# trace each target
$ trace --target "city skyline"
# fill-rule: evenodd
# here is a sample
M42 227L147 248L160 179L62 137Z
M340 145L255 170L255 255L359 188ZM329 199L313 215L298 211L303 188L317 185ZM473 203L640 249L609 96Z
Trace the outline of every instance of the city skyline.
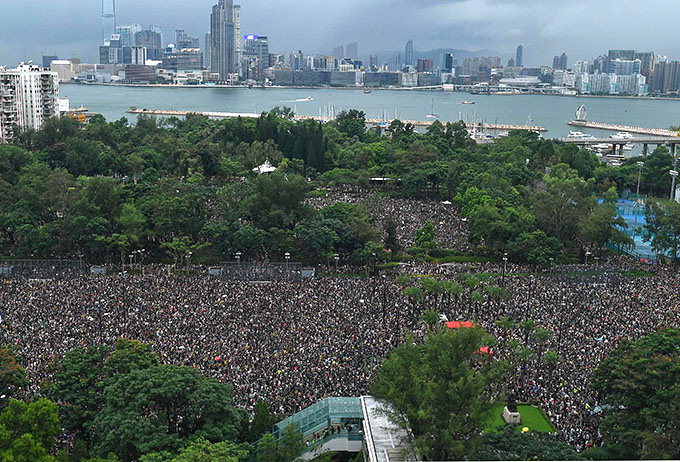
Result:
M301 49L306 53L328 52L339 43L358 42L362 55L401 50L410 38L417 52L438 48L454 48L475 51L482 49L493 50L506 57L513 57L518 43L524 45L524 66L549 65L554 55L565 51L572 61L594 59L602 48L628 48L652 50L673 57L680 56L680 47L672 37L674 13L680 13L680 5L669 0L661 0L655 9L636 11L633 19L630 14L635 2L602 0L596 10L584 0L576 0L567 7L554 0L541 2L482 0L442 0L430 1L376 0L368 4L353 0L321 7L310 0L301 0L293 6L282 0L247 0L239 3L243 5L242 33L268 35L272 51L284 52ZM43 53L65 57L78 56L85 61L96 61L96 49L101 37L100 6L98 2L85 5L75 0L46 1L37 0L28 4L3 6L4 14L9 20L1 38L0 63L11 65L25 59L38 60ZM188 10L179 8L184 4L175 0L150 0L141 5L131 0L118 0L118 24L160 24L164 30L164 43L172 42L175 28L185 29L187 33L202 37L209 29L209 13L214 1L206 0ZM38 29L25 26L37 20L42 24ZM603 21L619 25L615 27L602 27ZM655 27L655 34L648 34L648 27ZM77 4L79 15L71 14ZM385 8L389 8L390 15L385 15ZM283 14L288 20L279 21ZM617 8L606 8L610 3Z

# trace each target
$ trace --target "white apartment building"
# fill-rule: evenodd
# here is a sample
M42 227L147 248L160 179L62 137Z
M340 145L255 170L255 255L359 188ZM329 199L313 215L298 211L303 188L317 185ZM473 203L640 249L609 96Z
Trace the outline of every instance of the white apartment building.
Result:
M35 65L23 63L15 69L8 69L0 67L0 142L7 142L13 138L15 125L24 129L39 129L47 118L59 114L58 100L59 92L59 81L58 74L39 67Z

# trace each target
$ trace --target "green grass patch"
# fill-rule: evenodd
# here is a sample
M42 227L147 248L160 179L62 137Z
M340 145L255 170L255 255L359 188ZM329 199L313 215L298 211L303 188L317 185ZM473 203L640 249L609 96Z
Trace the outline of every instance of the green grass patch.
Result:
M622 274L620 275L627 277L652 277L657 276L657 274L653 272L647 271L623 271L619 273Z
M521 417L522 422L517 428L518 432L524 427L528 427L531 431L546 432L550 433L555 432L555 429L544 414L540 408L529 405L518 405L517 407ZM494 409L492 418L489 424L485 430L487 432L495 432L505 425L502 415L505 404L498 404Z

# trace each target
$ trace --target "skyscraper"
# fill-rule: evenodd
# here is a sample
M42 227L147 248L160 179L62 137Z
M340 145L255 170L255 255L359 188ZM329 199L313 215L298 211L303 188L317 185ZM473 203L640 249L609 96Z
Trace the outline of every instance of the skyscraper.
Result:
M516 52L515 65L517 67L523 67L523 45L520 44L517 48Z
M332 51L332 56L334 56L337 58L341 59L345 57L345 52L344 47L343 45L339 45L341 46L334 47Z
M228 80L229 76L237 71L235 56L235 46L234 9L233 0L219 0L218 4L214 5L212 9L211 20L211 70L219 74L220 80Z
M0 99L3 103L0 107L0 142L5 142L13 139L15 126L25 129L39 129L47 118L58 114L59 79L57 73L44 70L35 65L26 64L22 63L17 69L8 69L0 68Z
M233 9L234 13L234 44L235 64L236 72L241 73L241 65L243 50L243 44L241 32L241 5L234 5Z
M453 70L454 66L454 62L455 58L453 53L445 53L444 56L443 71L449 73Z
M124 47L131 47L136 46L135 38L135 34L142 31L142 26L138 24L133 24L125 26L118 26L115 33L120 35L121 39L121 45Z
M354 42L349 44L346 46L346 52L344 57L347 57L356 60L358 59L358 42Z
M406 45L405 50L405 54L404 65L408 65L413 66L414 61L413 58L414 58L413 53L413 41L409 40Z
M566 53L563 53L559 56L555 56L553 59L553 69L560 70L566 70L568 65L567 61L567 57Z
M211 32L206 32L204 40L204 68L211 71L211 57L212 45Z
M244 39L243 52L244 58L248 58L250 62L249 69L254 70L254 75L250 75L249 77L255 80L264 80L264 70L269 67L269 59L268 36L247 35L242 38Z

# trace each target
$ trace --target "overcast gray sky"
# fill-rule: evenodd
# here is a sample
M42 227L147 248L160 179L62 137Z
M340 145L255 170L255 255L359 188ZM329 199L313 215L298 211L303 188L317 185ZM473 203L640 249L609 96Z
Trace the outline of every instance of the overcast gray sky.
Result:
M414 39L415 49L452 48L473 50L490 49L509 55L520 42L525 45L525 65L551 64L553 55L566 51L570 64L579 59L591 59L610 48L630 48L655 51L676 58L680 58L680 43L677 30L680 18L680 0L504 0L242 0L243 32L270 36L270 50L283 52L300 49L307 53L328 52L335 45L358 41L361 54L376 51L402 49L407 39ZM100 0L0 0L0 64L14 64L23 59L39 59L42 53L53 53L62 57L79 56L85 61L94 62L101 35ZM164 42L173 42L174 28L182 28L201 37L208 30L210 9L215 0L117 0L118 24L159 24L164 28Z

